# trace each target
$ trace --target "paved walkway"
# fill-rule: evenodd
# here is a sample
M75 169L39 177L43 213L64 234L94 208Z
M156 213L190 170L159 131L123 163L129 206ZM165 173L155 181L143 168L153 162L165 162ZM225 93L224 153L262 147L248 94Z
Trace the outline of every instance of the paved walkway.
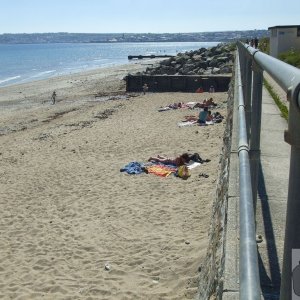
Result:
M258 244L258 252L260 275L262 294L262 299L272 300L279 299L281 272L283 253L283 249L288 185L290 150L290 146L284 142L284 131L287 127L287 123L280 115L280 111L265 88L264 87L263 92L261 135L261 164L259 172L259 178L258 195L256 215L257 225L257 234L262 234L262 242ZM237 153L238 145L238 131L237 106L235 103L233 126L232 149L230 167L229 195L228 206L228 216L226 234L225 257L225 264L223 294L223 299L239 299L239 270L238 266L239 250L239 231L238 218L239 214L238 210L239 196L238 157ZM274 86L274 90L280 88ZM285 97L284 91L281 97Z
M267 81L272 87L274 91L279 97L282 103L287 106L288 109L289 107L285 91L283 90L282 89L270 75L266 72L264 72L264 77Z

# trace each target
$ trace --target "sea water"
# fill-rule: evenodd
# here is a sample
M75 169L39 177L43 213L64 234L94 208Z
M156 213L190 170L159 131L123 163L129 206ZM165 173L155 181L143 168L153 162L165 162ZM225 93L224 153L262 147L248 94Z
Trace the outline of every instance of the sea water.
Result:
M195 50L203 47L208 48L216 46L219 42L167 42L151 43L70 43L48 44L0 44L0 87L63 75L105 67L120 65L130 63L134 62L128 59L128 55L174 55L188 51Z

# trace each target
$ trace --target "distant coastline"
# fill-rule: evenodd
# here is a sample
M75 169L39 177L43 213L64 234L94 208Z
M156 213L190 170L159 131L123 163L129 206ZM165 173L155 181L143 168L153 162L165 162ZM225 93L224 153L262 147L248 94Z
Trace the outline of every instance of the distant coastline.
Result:
M255 37L260 38L269 36L268 30L249 30L245 31L230 31L208 32L180 33L70 33L66 32L50 33L8 33L0 34L0 44L32 44L55 43L111 43L122 42L126 43L131 42L204 42L229 42L241 39L253 38Z

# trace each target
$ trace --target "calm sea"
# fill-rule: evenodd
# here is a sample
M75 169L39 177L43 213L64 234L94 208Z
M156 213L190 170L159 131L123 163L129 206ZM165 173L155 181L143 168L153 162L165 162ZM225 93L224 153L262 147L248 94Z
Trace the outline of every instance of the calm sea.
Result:
M198 49L202 47L207 48L217 46L218 42L174 42L170 43L97 43L86 44L78 43L48 44L0 44L0 87L63 75L83 71L104 67L114 66L134 62L128 60L128 55L175 55L181 52L189 51Z

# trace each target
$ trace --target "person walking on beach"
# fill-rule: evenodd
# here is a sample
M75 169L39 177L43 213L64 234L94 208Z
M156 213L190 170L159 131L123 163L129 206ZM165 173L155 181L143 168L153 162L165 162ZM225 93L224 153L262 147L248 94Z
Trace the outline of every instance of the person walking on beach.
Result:
M145 95L148 90L148 85L145 83L143 86L143 94Z
M54 105L56 101L56 91L53 91L51 98L52 100L52 104Z

